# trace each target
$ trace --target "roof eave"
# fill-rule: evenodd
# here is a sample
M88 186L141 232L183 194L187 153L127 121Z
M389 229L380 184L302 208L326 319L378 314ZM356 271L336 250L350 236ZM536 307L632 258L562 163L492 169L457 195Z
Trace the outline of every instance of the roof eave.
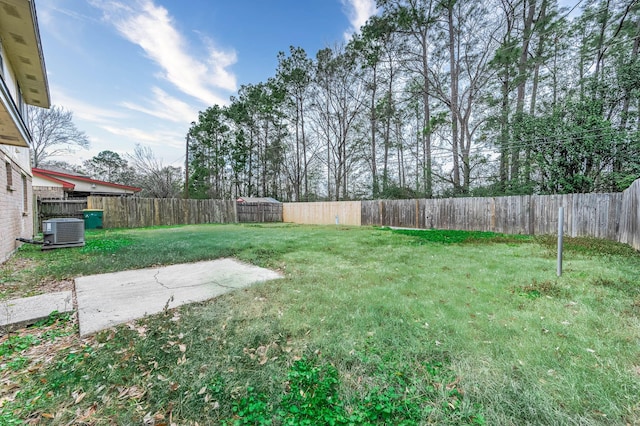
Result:
M4 10L0 11L0 35L5 50L15 73L17 82L20 86L25 103L44 108L49 108L51 104L49 88L44 57L40 36L37 18L35 2L31 0L0 0L0 7Z

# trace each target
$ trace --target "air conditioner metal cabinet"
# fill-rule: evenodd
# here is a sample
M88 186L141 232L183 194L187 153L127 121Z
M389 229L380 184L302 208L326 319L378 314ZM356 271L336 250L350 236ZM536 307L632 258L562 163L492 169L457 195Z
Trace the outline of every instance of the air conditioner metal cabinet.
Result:
M43 235L43 239L44 243L42 247L43 250L58 248L85 246L84 235L84 222L82 219L70 218L56 218L42 221Z

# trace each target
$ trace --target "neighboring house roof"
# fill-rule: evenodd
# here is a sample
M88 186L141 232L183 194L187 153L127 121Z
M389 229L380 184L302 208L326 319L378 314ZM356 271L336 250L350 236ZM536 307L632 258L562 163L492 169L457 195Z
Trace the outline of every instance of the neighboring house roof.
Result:
M55 172L67 175L75 176L79 176L89 178L91 177L83 173L78 172L64 168L50 165L47 164L47 165L43 167L39 167L39 169L44 170L46 170L48 173Z
M59 183L63 182L64 183L71 186L62 186L66 189L68 188L73 190L82 183L92 185L112 188L116 190L111 192L120 192L118 190L125 192L129 192L133 193L141 191L142 188L125 185L102 181L83 176L66 173L44 169L36 168L32 168L33 175L45 179ZM85 192L92 192L89 190Z
M37 172L34 170L32 170L34 177L38 177L62 186L65 190L72 190L75 188L75 184L70 183L60 179Z
M279 201L273 198L269 197L239 197L237 200L238 203L280 203Z

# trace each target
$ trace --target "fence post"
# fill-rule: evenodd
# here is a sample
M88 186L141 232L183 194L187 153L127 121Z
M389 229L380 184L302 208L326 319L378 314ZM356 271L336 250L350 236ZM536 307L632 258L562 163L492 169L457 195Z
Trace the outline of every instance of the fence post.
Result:
M564 208L560 205L558 212L558 226L557 259L557 275L559 278L562 274L562 268L563 246L564 219Z

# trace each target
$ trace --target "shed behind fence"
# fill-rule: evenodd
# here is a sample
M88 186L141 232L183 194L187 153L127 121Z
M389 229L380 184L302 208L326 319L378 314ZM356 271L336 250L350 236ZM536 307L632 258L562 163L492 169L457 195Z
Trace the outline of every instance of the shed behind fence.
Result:
M283 204L276 200L271 198L254 198L242 197L237 200L237 214L238 222L243 223L279 222L283 222Z

